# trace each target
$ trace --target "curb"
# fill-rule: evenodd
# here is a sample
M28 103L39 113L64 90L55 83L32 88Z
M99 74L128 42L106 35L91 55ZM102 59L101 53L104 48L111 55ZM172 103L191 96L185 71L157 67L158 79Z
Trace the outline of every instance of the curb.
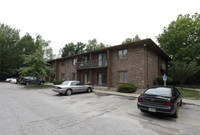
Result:
M136 99L140 94L131 94L121 93L109 91L95 90L92 91L97 94L110 95L122 96L123 97L132 98ZM193 100L187 99L183 99L183 103L182 101L183 104L194 105L200 106L200 100ZM187 101L184 101L185 100Z

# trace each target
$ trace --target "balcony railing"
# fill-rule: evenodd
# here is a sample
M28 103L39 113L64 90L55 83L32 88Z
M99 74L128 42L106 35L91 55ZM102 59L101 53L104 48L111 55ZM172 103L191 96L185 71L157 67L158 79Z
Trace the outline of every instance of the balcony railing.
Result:
M107 59L102 59L104 60L93 60L80 62L76 63L76 68L79 69L85 69L100 68L107 67Z

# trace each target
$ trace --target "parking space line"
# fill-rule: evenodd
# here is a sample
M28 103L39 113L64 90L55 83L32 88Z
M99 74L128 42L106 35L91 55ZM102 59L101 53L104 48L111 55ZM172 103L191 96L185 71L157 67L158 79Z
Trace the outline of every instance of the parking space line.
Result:
M178 117L176 120L176 122L180 121L181 111L181 106L180 106L177 113Z

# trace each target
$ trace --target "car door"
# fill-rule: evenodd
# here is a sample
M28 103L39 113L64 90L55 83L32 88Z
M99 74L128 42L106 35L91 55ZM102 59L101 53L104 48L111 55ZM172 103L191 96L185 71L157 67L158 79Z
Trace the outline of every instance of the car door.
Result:
M70 87L72 88L73 92L76 92L74 93L79 92L80 92L80 89L78 84L80 83L77 81L73 82L71 82Z
M79 92L85 92L86 90L85 89L85 85L83 83L79 82L78 86L79 88Z

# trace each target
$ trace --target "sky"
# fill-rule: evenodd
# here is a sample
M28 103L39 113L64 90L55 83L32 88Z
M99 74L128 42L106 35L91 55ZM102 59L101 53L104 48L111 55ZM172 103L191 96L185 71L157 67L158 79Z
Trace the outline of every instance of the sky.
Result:
M20 30L20 35L21 37L28 33L35 38L38 33L47 41L51 40L50 47L53 47L54 54L58 55L60 49L64 47L68 43L72 42L74 43L81 42L86 43L90 40L96 38L99 44L101 42L112 46L121 44L126 38L134 38L137 33L141 39L151 38L157 44L156 37L163 32L163 28L168 26L172 21L176 20L179 14L189 14L200 13L200 0L0 0L0 23L3 23Z

